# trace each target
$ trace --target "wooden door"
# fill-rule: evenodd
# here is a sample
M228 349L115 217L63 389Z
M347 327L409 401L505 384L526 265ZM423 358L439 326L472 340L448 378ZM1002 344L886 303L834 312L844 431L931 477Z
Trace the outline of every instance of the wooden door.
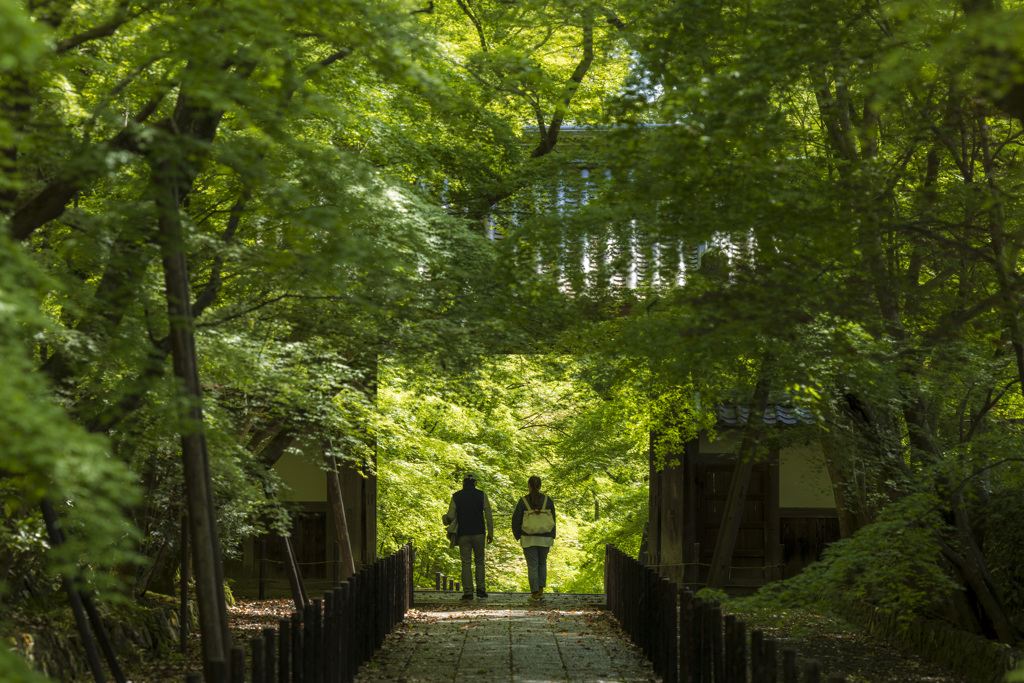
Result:
M759 464L754 466L743 508L739 530L726 584L727 589L749 589L761 586L768 580L771 566L770 511L773 500L771 468L766 464ZM705 583L724 514L734 467L732 463L697 464L695 476L697 507L697 534L700 560L698 582Z
M329 547L327 540L327 513L319 511L305 511L296 516L292 531L292 539L300 569L303 579L323 579L333 575L327 565L327 560L331 555L325 556L325 548Z

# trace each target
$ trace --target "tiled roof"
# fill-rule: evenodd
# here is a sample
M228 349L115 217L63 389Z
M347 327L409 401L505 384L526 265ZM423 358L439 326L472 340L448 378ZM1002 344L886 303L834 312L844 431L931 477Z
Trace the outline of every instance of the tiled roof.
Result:
M784 424L789 425L804 424L811 425L815 424L815 420L811 412L806 409L789 405L777 404L769 404L765 410L763 421L767 424ZM718 405L718 423L726 425L746 424L749 416L749 408L735 404Z

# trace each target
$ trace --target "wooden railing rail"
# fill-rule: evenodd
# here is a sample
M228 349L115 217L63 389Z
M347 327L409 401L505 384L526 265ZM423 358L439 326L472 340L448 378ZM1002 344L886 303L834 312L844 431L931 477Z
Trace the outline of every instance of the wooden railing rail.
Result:
M679 591L676 585L612 545L607 545L605 563L605 591L608 607L626 633L643 651L665 683L779 683L798 683L821 683L821 668L817 661L804 663L802 680L795 650L782 650L780 662L778 641L766 637L760 630L751 630L748 637L746 624L732 615L723 615L720 604L695 597L689 590ZM835 675L828 677L828 683L845 683L845 677Z
M320 599L314 599L300 611L293 612L289 618L280 620L278 626L264 628L261 635L250 640L248 654L243 647L234 647L231 652L230 683L337 683L353 681L360 664L369 660L413 605L413 574L414 548L408 544L389 556L363 567L347 581L339 582ZM216 683L229 683L224 662L212 662L207 680ZM187 683L199 683L201 675L191 674L186 677Z

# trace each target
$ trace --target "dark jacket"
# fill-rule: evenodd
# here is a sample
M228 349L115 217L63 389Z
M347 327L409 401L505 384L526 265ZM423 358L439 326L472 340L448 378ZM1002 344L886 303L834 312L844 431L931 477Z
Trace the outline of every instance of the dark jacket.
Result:
M490 506L484 493L472 486L466 486L453 494L449 510L453 508L458 521L458 532L459 536L484 534L493 535Z
M518 502L513 514L512 521L512 529L514 537L517 541L523 536L522 525L523 519L526 508L522 496ZM546 536L552 538L556 538L557 524L557 517L553 500L542 493L542 504L545 509L550 509L552 513L552 517L555 521L555 525L550 532L539 534L532 534L536 536ZM546 505L543 501L545 496L547 500ZM525 498L529 500L528 494Z

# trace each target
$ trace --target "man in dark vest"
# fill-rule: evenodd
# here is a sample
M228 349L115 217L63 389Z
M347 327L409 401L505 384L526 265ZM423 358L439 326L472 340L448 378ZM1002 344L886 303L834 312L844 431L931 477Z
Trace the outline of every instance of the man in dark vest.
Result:
M473 473L465 473L463 481L463 488L453 494L446 517L450 519L457 518L458 543L461 557L461 581L463 589L462 600L472 600L474 595L474 574L471 561L475 564L475 575L476 595L481 598L487 598L485 578L484 552L485 543L493 543L493 521L491 507L486 494L476 488L477 479Z

